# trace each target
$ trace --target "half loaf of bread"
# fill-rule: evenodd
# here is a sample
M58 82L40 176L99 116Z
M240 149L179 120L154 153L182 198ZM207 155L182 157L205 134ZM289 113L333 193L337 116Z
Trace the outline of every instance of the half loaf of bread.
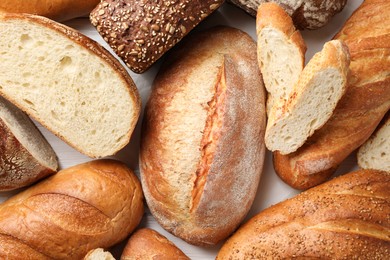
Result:
M101 46L75 30L43 17L24 14L0 14L0 58L2 65L0 69L0 94L5 97L69 144L81 152L92 157L101 157L114 154L128 143L138 118L140 110L140 100L138 92L132 80L119 61Z
M55 152L28 116L4 98L0 96L0 172L0 191L11 190L26 186L36 181L56 172L58 167L58 161Z

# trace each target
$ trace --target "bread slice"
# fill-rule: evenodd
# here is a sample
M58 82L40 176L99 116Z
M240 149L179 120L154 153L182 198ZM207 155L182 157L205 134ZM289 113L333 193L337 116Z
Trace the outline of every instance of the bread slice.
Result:
M140 110L140 99L137 89L129 75L119 62L111 54L98 44L75 30L43 17L23 14L0 14L0 59L2 63L0 67L0 93L69 144L81 152L91 157L100 157L112 155L127 144L137 121Z
M332 114L339 100L345 94L350 61L348 47L342 42L338 40L334 40L326 43L321 52L314 55L301 74L298 82L295 86L287 101L282 104L278 109L273 110L269 117L265 137L265 142L268 149L272 151L278 151L282 154L288 154L297 150L315 131L325 124Z
M56 155L52 148L36 127L29 117L16 107L2 97L0 97L0 151L0 191L12 190L29 185L38 180L56 172L58 168L58 163Z
M358 164L361 168L366 169L373 169L386 171L390 171L390 114L388 113L386 117L382 126L362 145L358 151L357 156Z
M115 259L110 252L106 251L103 250L105 249L99 248L89 251L87 255L85 256L83 260L115 260Z
M257 49L258 61L268 95L267 102L267 113L270 114L270 109L281 99L286 101L288 97L297 81L304 67L305 59L306 46L301 34L294 26L291 17L278 4L272 3L266 3L260 5L258 9L256 24L257 36Z

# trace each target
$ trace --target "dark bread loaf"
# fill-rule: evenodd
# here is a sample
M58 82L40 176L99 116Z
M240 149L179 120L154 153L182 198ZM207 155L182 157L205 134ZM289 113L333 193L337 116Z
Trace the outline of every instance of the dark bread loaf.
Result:
M366 0L354 13L334 39L343 40L348 46L351 58L349 83L346 93L340 101L329 121L309 138L304 145L295 152L287 155L282 155L278 152L274 152L274 166L277 173L283 180L291 186L298 189L306 189L326 181L335 171L342 161L369 138L390 107L390 2L383 0Z
M167 51L183 38L187 34L199 23L222 4L224 0L186 0L164 1L140 0L102 0L100 4L91 12L90 19L92 23L103 38L111 47L130 69L137 73L141 73L145 71Z
M280 203L261 212L246 223L225 243L218 254L217 259L388 259L390 252L390 172L371 170L360 170L340 177L304 192L293 198Z
M256 44L250 36L237 29L225 27L216 27L203 32L191 35L186 41L172 52L163 65L153 84L152 92L145 111L140 154L140 165L142 185L149 208L156 219L165 229L192 244L201 245L215 244L228 236L241 222L250 208L257 190L264 160L265 100L264 89L256 58Z

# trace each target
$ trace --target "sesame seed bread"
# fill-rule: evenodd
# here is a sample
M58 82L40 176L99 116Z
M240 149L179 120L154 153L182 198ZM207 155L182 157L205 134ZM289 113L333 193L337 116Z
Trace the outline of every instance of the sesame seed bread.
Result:
M334 40L326 43L321 51L315 54L306 66L300 75L297 83L288 97L287 101L281 100L276 105L277 108L272 110L268 118L267 126L265 136L266 147L271 151L278 151L282 154L288 154L294 152L305 143L306 140L318 129L323 126L333 113L338 102L344 94L346 89L350 60L347 46L342 41Z
M140 100L137 88L123 66L111 54L98 44L75 30L43 17L24 14L4 14L0 14L0 59L2 63L0 67L0 93L13 103L70 145L82 153L91 157L100 157L113 155L127 144L137 121L140 111Z
M383 0L365 0L349 19L335 38L342 40L346 43L349 49L351 58L350 69L347 91L338 104L332 116L323 127L315 132L313 136L309 138L305 144L295 152L287 155L282 155L277 152L273 153L274 167L278 175L291 186L298 189L306 189L326 181L336 170L343 160L364 143L371 135L390 108L390 58L390 10L390 2Z
M0 97L0 162L0 191L11 190L29 185L47 176L56 172L58 168L58 161L55 153L50 145L42 135L28 116L12 104L2 97Z
M257 54L260 70L263 76L264 84L268 92L267 101L267 114L269 115L272 107L281 99L286 100L291 92L299 77L304 67L305 59L306 46L301 34L294 26L291 17L278 4L272 3L264 3L259 6L256 20L257 42Z
M110 252L106 251L103 250L105 249L99 248L92 250L88 252L88 254L82 259L85 260L115 260L115 259Z
M146 105L140 149L140 168L142 185L149 208L156 220L168 231L192 244L205 246L215 244L227 237L240 224L252 205L258 186L265 155L264 135L266 115L265 110L265 93L256 57L256 44L250 36L237 29L228 27L216 27L189 36L167 57L154 81L150 98Z
M221 0L187 0L165 1L143 0L102 0L100 4L91 12L90 17L91 22L103 38L111 47L130 69L137 73L143 73L167 51L182 39L186 35L198 24L219 7L225 1Z
M285 9L285 10L292 18L296 27L299 29L317 29L326 25L333 16L339 12L342 11L348 0L229 0L227 1L241 8L252 16L256 17L257 12L258 8L262 3L271 2L276 3Z
M384 120L383 124L380 125L377 130L359 149L357 155L358 164L361 168L368 169L374 169L386 171L390 171L390 114L388 113Z

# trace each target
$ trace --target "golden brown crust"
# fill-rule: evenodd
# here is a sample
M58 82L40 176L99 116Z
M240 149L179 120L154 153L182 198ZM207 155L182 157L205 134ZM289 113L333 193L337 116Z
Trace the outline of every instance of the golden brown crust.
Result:
M174 259L181 260L189 260L189 258L178 248L170 241L166 237L155 231L151 229L146 228L142 228L137 231L132 235L127 243L121 256L121 260L134 260L138 259L147 260L159 259L164 260Z
M372 170L360 170L335 179L317 187L311 189L293 198L266 209L251 219L238 230L224 245L218 255L217 259L262 259L266 258L277 259L304 258L329 259L352 259L356 258L373 259L384 259L390 254L390 192L388 188L390 183L390 173Z
M112 160L96 160L66 169L40 183L9 199L0 206L0 247L2 252L9 252L7 256L13 258L26 259L29 253L22 248L29 247L38 254L57 259L81 259L89 250L100 247L107 248L124 239L139 223L143 214L143 198L140 184L136 176L122 163ZM19 248L18 244L24 244Z
M340 101L329 121L311 137L307 141L302 147L292 154L286 155L275 154L274 165L277 173L283 180L294 188L305 189L320 184L328 179L346 157L368 139L390 107L390 60L386 57L390 57L390 17L389 13L390 5L389 1L366 1L358 8L335 38L342 40L346 43L350 50L351 60L350 68L351 74L346 94Z

